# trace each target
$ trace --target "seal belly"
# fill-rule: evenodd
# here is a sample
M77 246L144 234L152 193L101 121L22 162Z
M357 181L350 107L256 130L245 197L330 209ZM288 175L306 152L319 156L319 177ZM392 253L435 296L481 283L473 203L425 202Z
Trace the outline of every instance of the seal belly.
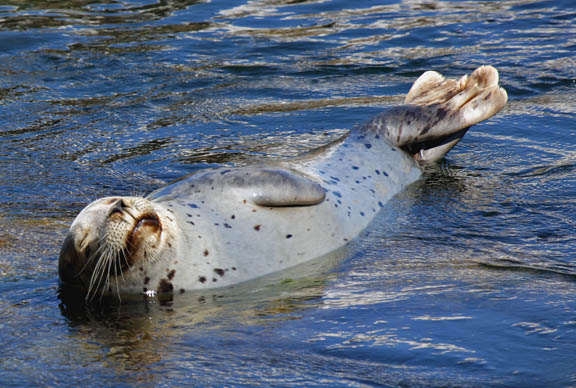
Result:
M295 171L323 189L321 202L310 205L286 202L279 206L266 206L253 201L254 193L261 194L260 177L242 169L238 170L240 176L256 178L254 187L244 180L239 185L232 177L224 181L213 179L228 169L216 169L188 178L151 195L152 201L170 210L175 216L188 248L179 253L177 276L173 279L175 288L195 289L227 286L285 269L330 253L347 244L363 230L391 197L420 177L421 171L416 162L404 153L374 136L365 136L361 139L351 136L307 161L301 159L287 160L275 165L277 171ZM292 184L284 182L284 186L275 187L284 192L289 191Z

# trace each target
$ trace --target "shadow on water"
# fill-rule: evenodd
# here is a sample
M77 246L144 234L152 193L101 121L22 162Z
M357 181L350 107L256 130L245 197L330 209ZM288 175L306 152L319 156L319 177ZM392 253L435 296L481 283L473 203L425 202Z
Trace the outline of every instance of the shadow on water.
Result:
M226 349L210 349L214 341L252 341L243 337L273 327L283 321L297 320L310 309L321 307L325 286L337 276L335 270L347 254L346 248L327 256L279 273L227 288L178 294L158 294L153 297L141 296L123 297L122 301L110 297L96 298L89 302L75 290L61 287L58 292L60 310L68 325L74 342L93 344L97 347L79 347L75 356L80 359L94 357L82 352L93 353L99 349L108 349L105 363L111 365L120 372L133 371L143 371L156 368L175 357L173 349L184 344L188 352L194 351L199 352L188 361L196 368L195 374L209 373L210 366L202 363L226 355L220 353L238 351L233 343ZM248 357L255 357L259 349L249 347L245 349Z

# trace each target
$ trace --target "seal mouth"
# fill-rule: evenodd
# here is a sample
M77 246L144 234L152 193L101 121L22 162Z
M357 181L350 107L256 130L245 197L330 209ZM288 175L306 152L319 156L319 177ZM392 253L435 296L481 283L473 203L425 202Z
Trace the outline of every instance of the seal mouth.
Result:
M135 219L135 224L131 232L129 233L128 240L131 240L145 228L153 229L155 233L161 230L160 220L157 214L149 212Z
M137 252L139 249L142 242L146 240L146 238L152 235L156 235L158 239L162 231L162 227L159 216L153 212L147 212L135 218L134 216L134 225L130 232L127 235L125 241L126 252L125 259L119 261L121 273L127 270L131 267L138 261L135 257Z

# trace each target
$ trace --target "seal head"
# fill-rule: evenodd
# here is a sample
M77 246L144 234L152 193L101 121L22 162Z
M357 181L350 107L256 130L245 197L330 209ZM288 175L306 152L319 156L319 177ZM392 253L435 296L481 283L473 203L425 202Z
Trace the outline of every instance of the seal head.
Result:
M150 201L143 198L131 197L106 197L93 202L80 213L73 223L61 249L59 261L59 274L61 281L65 284L79 287L89 293L110 288L110 279L127 276L129 270L139 263L153 261L162 247L165 233L161 217Z

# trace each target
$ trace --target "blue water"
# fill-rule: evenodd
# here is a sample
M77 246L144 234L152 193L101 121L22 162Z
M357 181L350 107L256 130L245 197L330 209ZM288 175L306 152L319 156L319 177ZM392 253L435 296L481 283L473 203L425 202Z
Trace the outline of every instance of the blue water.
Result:
M432 1L256 0L80 1L7 1L0 4L0 345L0 386L110 386L119 387L248 386L559 387L576 386L576 6L573 1ZM482 64L496 65L511 102L495 118L475 126L442 163L429 169L427 176L397 197L343 257L331 258L235 289L110 305L87 306L57 291L57 255L68 225L83 206L93 199L110 194L143 194L201 168L295 154L325 143L381 111L383 106L399 103L418 74L432 69L455 78Z

